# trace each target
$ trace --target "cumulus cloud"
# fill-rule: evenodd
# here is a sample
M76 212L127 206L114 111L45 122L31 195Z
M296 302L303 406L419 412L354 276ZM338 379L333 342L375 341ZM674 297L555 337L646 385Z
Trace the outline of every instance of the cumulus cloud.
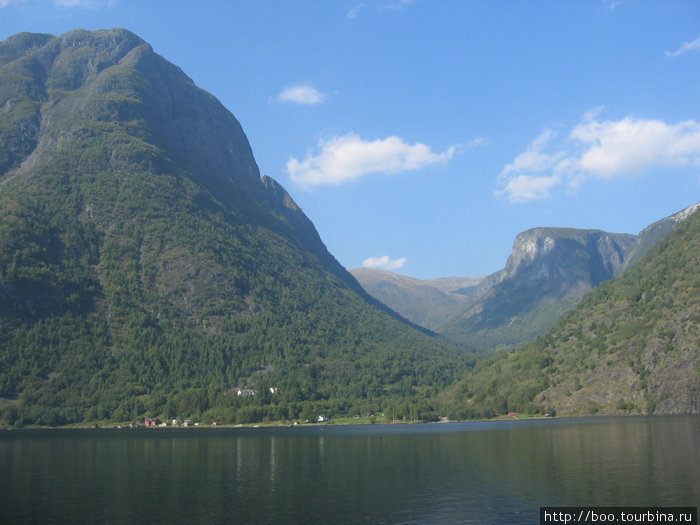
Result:
M277 100L280 102L288 102L306 105L314 105L319 104L325 101L326 95L320 92L311 84L304 84L287 87L278 95Z
M292 157L287 163L287 171L294 182L302 186L331 185L353 181L369 174L389 174L420 169L432 164L444 163L450 160L458 149L458 145L452 146L442 153L436 153L428 146L422 143L410 144L395 136L371 141L364 140L357 134L349 133L343 136L319 141L316 154L310 154L302 161Z
M555 176L543 176L517 175L507 180L505 187L501 190L496 190L495 193L498 197L502 195L512 203L544 199L550 196L550 191L552 187L559 183L559 179Z
M523 202L547 198L556 185L565 184L573 190L587 178L609 179L643 172L658 167L675 168L700 165L700 122L690 120L674 124L669 124L659 120L639 119L629 117L616 121L605 121L598 118L597 113L588 113L571 131L564 140L556 142L557 135L548 129L534 140L523 153L517 155L513 162L504 167L498 181L503 188L493 192L498 196L503 196L511 202Z
M675 51L671 52L667 51L665 52L666 56L671 57L675 57L686 53L692 51L696 51L700 50L700 36L691 42L685 42Z
M657 166L682 166L690 164L697 164L700 159L700 122L688 121L670 125L658 120L633 119L629 117L616 122L591 120L575 127L571 134L571 138L585 145L586 149L577 162L579 170L605 178L642 171Z
M406 263L407 259L406 258L402 258L391 260L388 254L380 257L370 257L364 260L362 264L364 268L381 268L389 270L397 269L402 267Z

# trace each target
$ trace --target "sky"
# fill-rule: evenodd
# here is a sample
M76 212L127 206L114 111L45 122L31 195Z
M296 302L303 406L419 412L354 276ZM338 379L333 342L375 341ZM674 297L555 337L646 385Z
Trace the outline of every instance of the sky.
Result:
M422 279L450 276L482 276L504 267L517 234L538 225L584 228L635 234L652 223L700 201L700 2L693 0L511 0L209 0L0 0L0 40L23 31L58 34L74 29L127 28L148 42L157 53L180 67L200 87L215 95L242 123L261 172L279 181L314 223L328 249L346 268L375 267Z

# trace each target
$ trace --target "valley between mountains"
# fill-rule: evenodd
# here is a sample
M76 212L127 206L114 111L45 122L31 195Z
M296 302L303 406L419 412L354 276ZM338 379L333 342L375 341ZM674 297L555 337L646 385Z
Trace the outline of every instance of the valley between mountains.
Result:
M350 271L370 294L416 324L437 332L454 341L469 341L472 347L486 353L510 349L535 339L582 299L589 292L603 282L618 276L699 208L698 203L649 225L637 235L608 233L603 231L548 227L534 228L521 233L515 239L512 253L503 269L481 278L455 277L421 281L376 268L358 268Z

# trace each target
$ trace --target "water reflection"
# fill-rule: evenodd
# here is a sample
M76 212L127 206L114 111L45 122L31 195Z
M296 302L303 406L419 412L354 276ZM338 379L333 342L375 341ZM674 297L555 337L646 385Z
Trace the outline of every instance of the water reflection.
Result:
M321 427L297 429L198 429L194 430L1 432L0 438L0 523L73 522L121 523L139 521L148 516L150 521L184 523L210 522L271 523L536 523L540 505L679 506L697 504L700 494L700 461L695 453L700 443L700 417L627 418L374 427Z

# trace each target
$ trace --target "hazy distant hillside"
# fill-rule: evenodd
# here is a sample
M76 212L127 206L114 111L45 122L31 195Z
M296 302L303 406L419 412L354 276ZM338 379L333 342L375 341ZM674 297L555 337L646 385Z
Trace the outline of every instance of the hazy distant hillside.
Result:
M365 412L390 408L397 414L435 418L432 396L451 381L464 362L453 347L410 326L372 300L327 251L313 225L279 184L261 176L246 137L234 115L138 37L124 30L75 31L59 36L20 33L0 44L0 417L10 423L64 424L87 420L131 420L146 416L191 417L243 422ZM244 398L234 394L238 387L258 393Z
M480 278L461 278L457 277L428 280L421 280L400 275L383 269L367 268L359 268L349 271L368 293L400 314L407 319L423 327L434 330L442 326L448 321L461 312L466 301L466 296L480 282Z
M383 270L362 268L350 271L368 293L409 320L439 333L456 342L488 352L509 349L534 339L577 304L585 294L603 282L619 274L642 256L700 206L694 205L647 227L638 235L609 233L598 230L583 230L567 228L534 228L518 235L505 268L483 278L447 278L422 281Z
M700 213L694 213L619 277L603 284L585 297L582 302L536 341L510 353L497 355L481 362L455 393L454 415L458 417L480 412L499 413L540 410L562 414L629 413L700 413Z
M636 236L625 234L611 234L597 230L580 230L564 228L536 228L522 233L515 239L513 251L504 269L484 281L463 313L438 330L449 338L467 340L472 344L489 351L512 347L535 338L582 298L591 289L620 272L624 264L625 255L634 242Z

